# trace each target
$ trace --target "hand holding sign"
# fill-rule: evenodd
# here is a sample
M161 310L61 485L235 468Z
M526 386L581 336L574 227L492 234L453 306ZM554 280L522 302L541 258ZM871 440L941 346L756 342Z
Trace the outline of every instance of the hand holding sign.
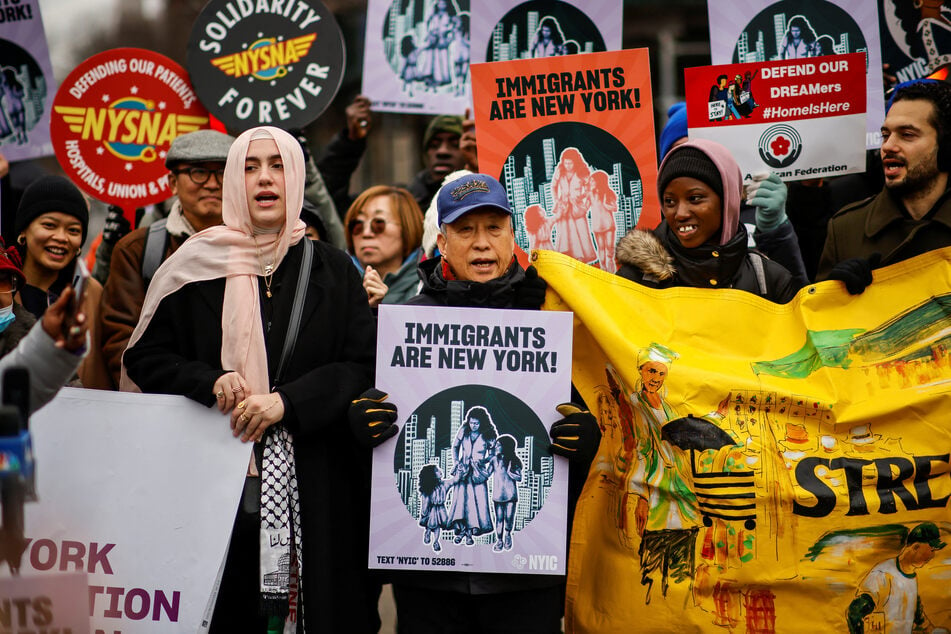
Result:
M400 430L395 422L397 415L397 407L388 401L389 395L375 388L371 388L362 394L357 400L353 401L347 415L354 435L363 445L370 447L376 447L395 435Z

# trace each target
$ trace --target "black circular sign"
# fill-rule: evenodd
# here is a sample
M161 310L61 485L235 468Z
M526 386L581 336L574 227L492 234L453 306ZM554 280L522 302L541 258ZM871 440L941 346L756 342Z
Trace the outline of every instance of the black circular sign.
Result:
M560 0L530 0L521 3L509 10L494 27L493 32L500 34L492 37L486 48L486 61L495 61L547 57L589 52L602 52L607 50L604 40L599 29L583 10Z
M260 125L271 125L287 129L303 127L318 117L332 101L341 84L345 68L345 49L342 34L331 12L318 0L260 3L253 0L212 0L205 7L195 22L188 45L187 67L199 100L234 133Z
M519 531L534 518L548 500L551 487L552 460L549 450L548 430L531 408L517 397L499 388L474 384L453 387L436 393L425 401L403 422L394 454L394 476L397 489L410 515L417 520L424 519L421 495L429 495L424 484L428 479L431 487L443 483L446 518L441 527L458 533L468 517L463 510L482 499L487 514L480 514L484 522L472 534L479 535L490 532L486 519L499 511L498 504L490 512L491 500L499 500L496 478L476 477L476 472L491 473L495 459L512 465L521 475L518 485L531 488L534 481L537 494L517 496L511 500L520 509L514 531ZM482 420L476 440L467 421L474 414ZM464 464L464 455L471 459L473 464Z

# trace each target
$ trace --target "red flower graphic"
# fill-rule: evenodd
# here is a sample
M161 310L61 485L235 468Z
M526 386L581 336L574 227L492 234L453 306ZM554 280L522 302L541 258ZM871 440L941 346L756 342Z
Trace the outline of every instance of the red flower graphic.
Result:
M770 147L774 156L781 157L789 153L791 142L782 135L778 136L771 142Z

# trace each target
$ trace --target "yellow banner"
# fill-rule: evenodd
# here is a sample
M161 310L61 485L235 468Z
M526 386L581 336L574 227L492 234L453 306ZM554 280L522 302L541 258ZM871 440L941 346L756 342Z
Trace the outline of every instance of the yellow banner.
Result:
M544 308L575 312L573 380L602 427L603 438L577 507L570 547L566 623L568 632L850 632L890 633L951 629L951 488L951 248L875 271L875 281L862 296L850 297L838 281L809 286L787 305L775 305L749 293L727 289L648 289L552 252L534 252L535 264L552 289Z

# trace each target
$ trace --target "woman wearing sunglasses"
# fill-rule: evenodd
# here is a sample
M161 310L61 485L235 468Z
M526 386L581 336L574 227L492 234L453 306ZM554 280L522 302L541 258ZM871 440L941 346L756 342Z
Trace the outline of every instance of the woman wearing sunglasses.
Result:
M347 245L353 261L363 275L363 285L367 292L370 306L375 307L381 303L399 304L416 295L418 283L417 268L421 255L420 247L423 231L423 215L416 201L410 192L403 188L380 185L369 188L359 195L350 207L344 219L347 230Z

